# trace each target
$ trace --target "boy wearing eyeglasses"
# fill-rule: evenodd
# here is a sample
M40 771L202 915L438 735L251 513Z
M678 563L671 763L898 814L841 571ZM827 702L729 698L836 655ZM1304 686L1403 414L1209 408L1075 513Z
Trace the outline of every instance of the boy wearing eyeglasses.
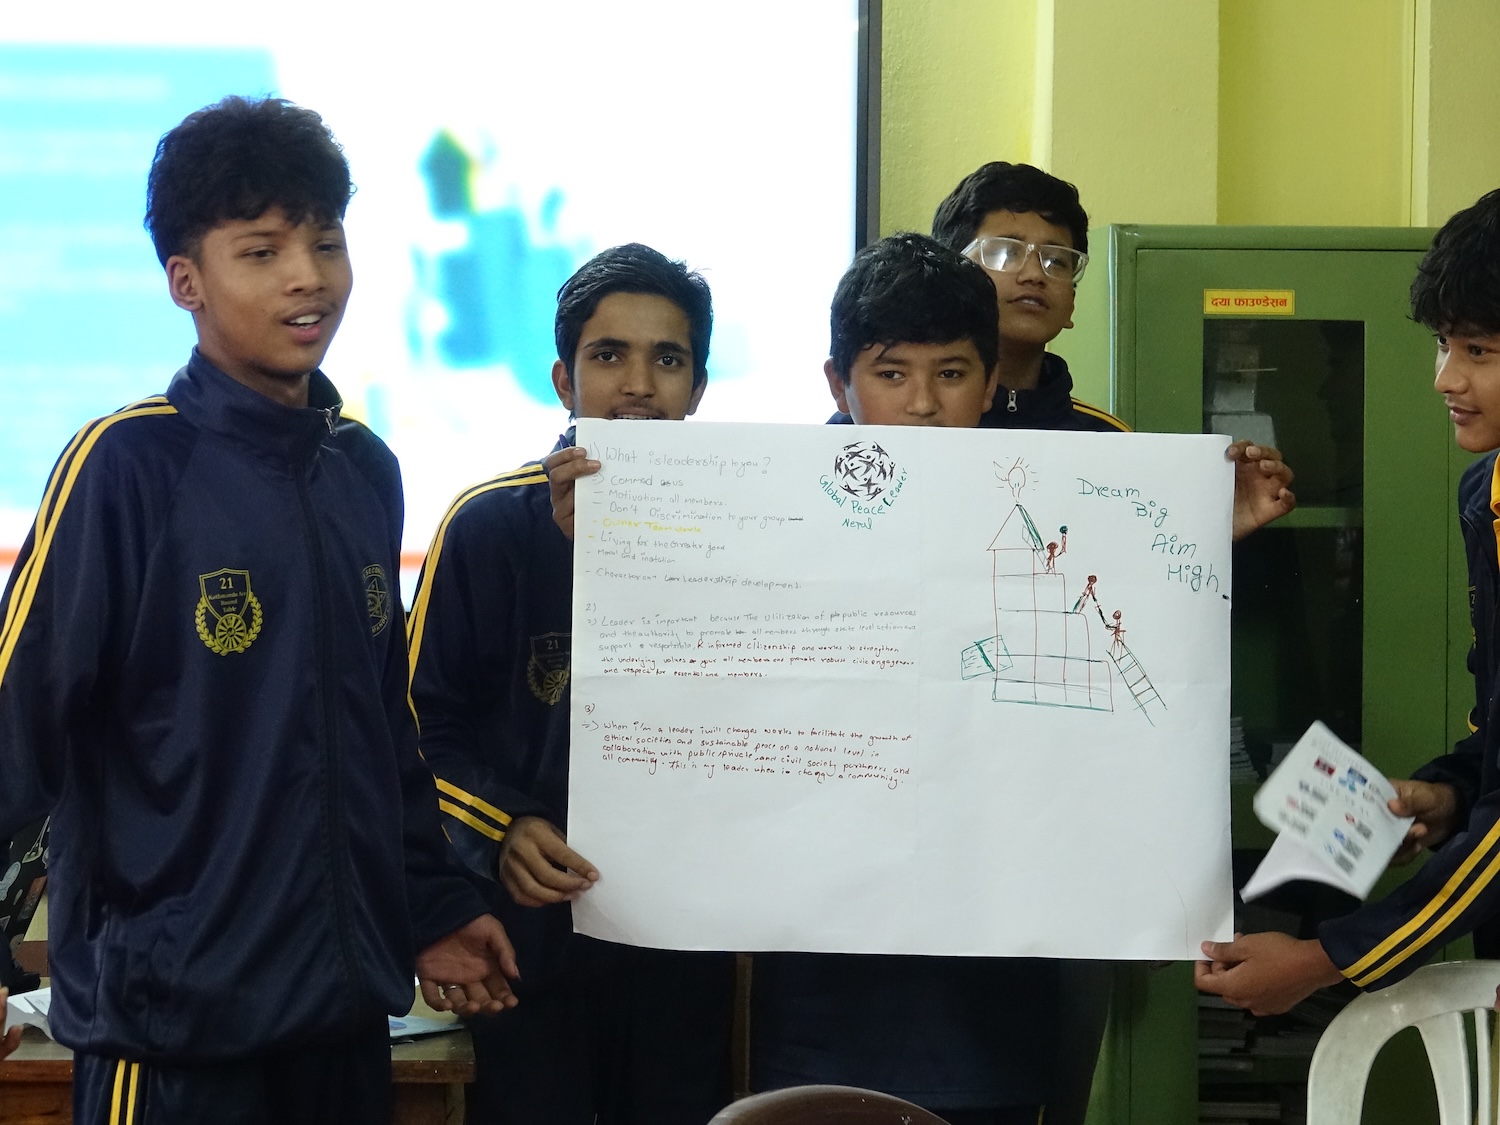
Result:
M1073 381L1065 359L1045 349L1072 322L1076 289L1088 263L1088 217L1075 186L1032 166L994 160L965 177L938 207L933 220L932 238L984 266L996 289L1000 313L999 385L993 406L981 418L980 427L1091 431L1128 431L1129 427L1108 412L1072 397ZM1292 474L1276 449L1241 441L1231 444L1226 455L1236 463L1236 536L1242 535L1291 510L1294 503L1290 489ZM1275 479L1283 486L1279 507L1254 524L1240 524L1241 494L1247 490L1260 497L1265 481Z
M1046 349L1065 329L1072 328L1076 289L1088 264L1088 217L1075 186L1032 166L994 160L966 176L939 205L933 219L932 238L983 266L995 288L999 309L998 386L993 404L978 421L981 427L1105 432L1129 430L1119 418L1073 397L1073 379L1065 360ZM1104 1021L1104 967L1097 963L1064 963L1061 967L1062 1003L1060 1049L1048 1118L1064 1122L1082 1117ZM1236 540L1292 509L1292 473L1274 448L1237 440L1225 453L1236 465L1234 533Z
M1072 397L1073 381L1065 360L1045 349L1064 330L1072 327L1076 288L1088 263L1088 219L1075 186L1029 165L989 162L964 178L936 210L932 232L933 238L986 267L996 288L1000 312L999 386L994 405L981 419L981 427L1115 431L1129 428L1109 413Z

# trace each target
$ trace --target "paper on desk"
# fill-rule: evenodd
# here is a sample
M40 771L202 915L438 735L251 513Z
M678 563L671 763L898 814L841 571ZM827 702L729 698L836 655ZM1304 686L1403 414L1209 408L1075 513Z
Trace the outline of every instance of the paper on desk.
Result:
M569 843L603 872L573 909L577 929L605 939L659 947L1195 959L1200 940L1231 936L1228 812L1228 654L1231 472L1218 437L683 423L628 424L580 419L577 438L604 466L577 486Z
M50 988L44 988L8 997L6 1011L6 1027L26 1025L35 1027L50 1038L52 1037L47 1017L50 1003Z
M452 1019L443 1020L410 1015L399 1017L388 1017L389 1036L392 1041L423 1038L463 1030L463 1024L459 1021Z
M1276 840L1240 894L1246 902L1294 879L1314 880L1334 886L1362 899L1366 897L1406 835L1413 818L1399 818L1389 811L1388 802L1396 797L1396 791L1376 767L1319 722L1314 722L1256 794L1252 807L1263 824L1279 833Z

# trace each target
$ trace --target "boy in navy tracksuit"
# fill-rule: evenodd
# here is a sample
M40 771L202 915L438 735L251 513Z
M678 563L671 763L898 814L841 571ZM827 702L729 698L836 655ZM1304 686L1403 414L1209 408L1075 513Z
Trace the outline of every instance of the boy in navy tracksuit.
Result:
M980 419L980 427L1097 431L1125 431L1129 428L1112 414L1072 397L1073 380L1065 360L1045 349L1065 330L1072 327L1076 288L1088 261L1088 220L1075 186L1032 166L998 161L985 164L963 179L939 206L933 218L932 238L985 266L995 286L1000 313L997 399Z
M1473 731L1448 754L1422 767L1412 780L1396 781L1392 812L1416 817L1400 859L1426 846L1436 851L1418 873L1385 898L1320 926L1318 938L1300 941L1279 933L1250 934L1225 943L1204 942L1205 961L1196 970L1199 987L1258 1013L1281 1013L1320 987L1346 979L1365 989L1379 988L1404 978L1446 943L1472 931L1477 955L1500 957L1500 768L1499 630L1500 588L1496 526L1500 519L1500 481L1495 450L1500 449L1500 221L1500 190L1453 216L1438 233L1411 287L1412 316L1437 335L1436 388L1450 414L1457 444L1468 453L1490 453L1466 469L1458 489L1458 513L1467 555L1474 643L1468 660L1475 679L1476 703L1469 720Z
M1056 1093L1053 1065L1058 1051L1059 963L1052 960L784 953L757 955L753 987L752 1083L758 1090L808 1083L836 1083L879 1089L929 1107L957 1125L1030 1125ZM925 236L903 233L860 250L834 295L831 312L831 354L824 371L839 410L857 424L975 427L982 425L999 397L1004 304L997 301L997 272ZM1289 472L1276 457L1248 458L1234 445L1228 454L1238 462L1234 524L1239 537L1290 508ZM1023 246L1027 260L1067 259L1060 246ZM1065 417L1049 428L1094 428ZM1056 227L1044 236L1061 240L1067 233Z
M1050 1094L1056 1000L1055 962L1019 959L781 953L756 956L753 983L752 1084L756 1090L821 1082L873 1088L922 1104L955 1123L1034 1123ZM981 267L923 235L896 235L861 250L839 284L831 305L832 343L825 371L837 407L857 424L975 427L994 402L997 387L998 317L994 285Z
M991 161L963 179L938 208L933 221L932 238L990 268L1001 313L995 402L980 416L979 427L1093 431L1129 431L1124 422L1105 411L1072 397L1073 381L1065 360L1045 349L1072 321L1076 286L1088 261L1088 219L1074 186L1029 165ZM839 413L832 421L849 422L848 414Z
M1088 219L1075 186L1030 165L996 161L986 163L964 178L938 206L931 226L934 239L985 266L995 287L1000 311L999 384L994 405L980 418L980 427L1109 432L1129 428L1113 415L1072 397L1073 380L1066 361L1046 348L1073 323L1076 289L1088 262ZM1108 963L1072 961L1060 964L1062 1019L1056 1092L1049 1114L1064 1122L1082 1119L1106 1016ZM1291 474L1275 449L1238 440L1226 453L1236 464L1235 537L1239 538L1291 508Z
M573 446L570 431L547 458L477 485L460 495L439 526L425 563L411 622L412 693L451 837L473 870L494 881L493 902L515 938L526 968L521 1007L497 1020L473 1021L478 1076L468 1095L469 1122L548 1125L701 1125L729 1100L729 1037L733 982L732 955L652 950L614 945L572 933L570 903L599 877L593 866L566 845L572 604L572 480L596 464ZM558 397L574 417L680 419L694 411L705 387L711 318L707 283L648 247L633 244L606 251L581 267L559 292L553 377Z
M337 328L353 281L341 221L351 190L344 156L316 114L281 101L231 98L192 115L162 139L150 174L147 221L175 302L193 315L199 345L166 390L85 426L61 455L4 597L0 667L0 838L52 811L49 950L54 1034L75 1051L75 1120L82 1122L377 1122L388 1118L389 1058L385 1015L409 1009L414 964L436 1006L478 1013L513 1003L505 977L516 973L508 942L443 841L431 774L421 763L406 695L407 661L396 585L402 517L399 470L389 450L362 425L341 420L339 394L317 367Z

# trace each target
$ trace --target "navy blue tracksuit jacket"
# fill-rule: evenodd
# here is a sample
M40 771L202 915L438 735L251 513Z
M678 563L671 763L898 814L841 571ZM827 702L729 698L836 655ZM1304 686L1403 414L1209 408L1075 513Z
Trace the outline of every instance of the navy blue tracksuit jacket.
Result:
M411 1003L414 950L482 914L483 906L441 835L433 778L420 759L406 694L407 660L397 582L403 510L396 459L366 427L340 422L338 393L320 372L312 375L309 409L287 408L236 383L196 353L166 391L85 426L60 458L5 594L0 639L0 839L52 810L50 905L51 1023L58 1039L75 1050L144 1061L176 1062L233 1058L308 1041L333 1041Z
M1474 641L1468 661L1475 680L1476 704L1470 715L1471 733L1448 754L1433 760L1413 774L1416 779L1451 784L1458 797L1458 822L1462 829L1435 851L1421 869L1388 896L1320 926L1319 937L1330 958L1351 981L1362 988L1377 989L1403 979L1451 941L1473 931L1476 955L1485 959L1500 956L1500 814L1500 628L1500 563L1497 559L1497 526L1500 520L1500 465L1494 452L1471 465L1462 476L1458 492L1458 512L1466 550Z

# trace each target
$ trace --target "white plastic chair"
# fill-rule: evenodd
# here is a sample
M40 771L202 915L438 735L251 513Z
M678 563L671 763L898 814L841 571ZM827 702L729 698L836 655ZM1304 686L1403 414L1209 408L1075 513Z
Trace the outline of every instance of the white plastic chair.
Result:
M1421 968L1406 979L1384 989L1357 997L1326 1028L1311 1059L1307 1090L1307 1125L1359 1125L1368 1073L1379 1050L1397 1032L1408 1026L1417 1026L1428 1054L1437 1095L1440 1125L1494 1125L1497 1116L1491 1095L1492 1073L1491 1013L1500 981L1500 961L1439 963ZM1465 1031L1465 1011L1473 1016L1479 1116L1473 1114L1468 1042Z

